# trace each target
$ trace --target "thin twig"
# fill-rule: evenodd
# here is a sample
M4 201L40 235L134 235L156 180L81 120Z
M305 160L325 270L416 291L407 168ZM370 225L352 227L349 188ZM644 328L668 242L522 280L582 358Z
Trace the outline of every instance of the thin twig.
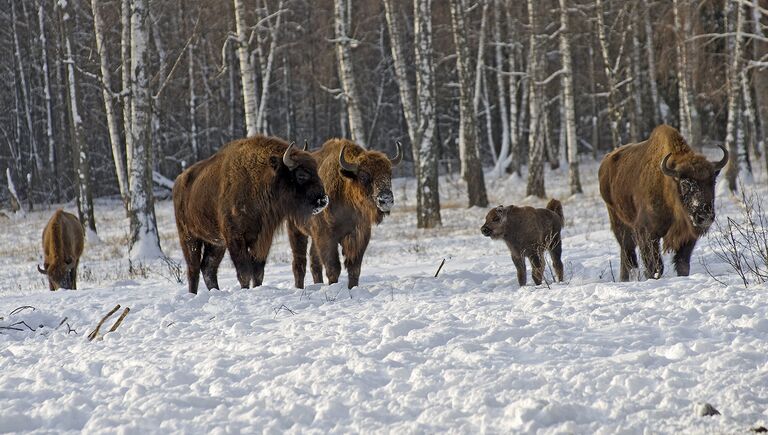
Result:
M446 260L447 259L443 258L434 276L436 279L437 277L446 261Z
M115 323L110 329L108 332L114 332L120 325L129 312L131 308L127 307L126 307Z
M36 309L35 307L27 305L23 306L21 306L11 311L9 315L14 315L26 309L32 309L32 311L35 311Z
M116 311L120 309L120 304L117 304L112 310L103 317L97 325L95 329L88 335L88 339L89 341L93 341L96 337L101 327L109 317L113 315Z

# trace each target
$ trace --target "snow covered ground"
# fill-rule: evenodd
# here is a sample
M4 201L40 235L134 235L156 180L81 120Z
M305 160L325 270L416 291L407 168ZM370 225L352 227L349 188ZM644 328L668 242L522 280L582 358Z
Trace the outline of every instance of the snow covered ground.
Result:
M465 209L461 184L451 178L443 183L443 228L425 231L415 230L413 184L396 181L396 211L376 230L364 263L360 286L348 292L345 280L334 286L310 285L304 292L293 288L288 245L284 233L274 243L263 288L240 290L228 258L219 274L223 290L190 295L168 265L152 264L131 274L125 261L128 224L117 202L99 202L96 208L101 244L87 244L79 275L80 290L51 292L34 267L40 259L40 234L51 210L29 213L27 219L0 221L0 326L16 325L22 331L0 329L0 432L238 433L243 432L556 433L735 433L768 423L768 289L765 285L746 288L713 251L716 232L702 239L694 254L691 277L675 278L667 257L663 279L616 284L618 253L595 182L597 164L589 161L581 168L586 194L568 199L565 171L547 172L548 194L563 199L567 227L563 231L566 283L519 287L505 245L483 238L479 231L486 209ZM525 182L514 178L488 182L492 203L544 205L545 201L524 198ZM158 203L158 218L164 251L183 266L170 202ZM103 316L118 303L131 309L120 328L94 342L85 338ZM740 216L740 203L733 197L719 197L719 218ZM711 403L722 415L704 418L696 414L697 402ZM443 257L447 260L438 277L433 277ZM766 188L748 188L766 198ZM705 273L704 262L718 280ZM116 315L102 327L106 332Z

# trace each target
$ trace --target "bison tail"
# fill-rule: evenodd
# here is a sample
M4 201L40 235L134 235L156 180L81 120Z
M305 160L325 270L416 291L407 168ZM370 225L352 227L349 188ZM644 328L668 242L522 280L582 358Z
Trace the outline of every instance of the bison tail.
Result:
M556 199L551 199L548 203L546 207L548 210L552 211L557 214L560 218L561 220L561 224L564 223L564 218L563 209L562 205L560 201Z

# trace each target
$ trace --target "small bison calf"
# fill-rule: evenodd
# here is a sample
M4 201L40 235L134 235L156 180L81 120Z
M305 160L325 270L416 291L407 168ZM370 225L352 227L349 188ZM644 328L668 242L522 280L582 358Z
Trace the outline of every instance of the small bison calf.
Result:
M551 199L545 209L529 207L505 206L499 206L488 212L485 224L480 228L483 235L492 239L503 239L509 248L513 262L517 270L518 281L521 287L526 284L526 275L525 256L531 262L533 279L536 285L541 284L544 272L543 254L545 250L549 251L552 259L553 265L558 281L563 282L563 265L561 259L562 248L560 232L564 222L562 205L557 199Z
M38 271L48 277L50 290L53 291L59 288L77 289L76 280L78 263L84 247L84 232L82 224L76 216L58 209L54 213L44 229L43 234L44 267L42 269L38 264Z

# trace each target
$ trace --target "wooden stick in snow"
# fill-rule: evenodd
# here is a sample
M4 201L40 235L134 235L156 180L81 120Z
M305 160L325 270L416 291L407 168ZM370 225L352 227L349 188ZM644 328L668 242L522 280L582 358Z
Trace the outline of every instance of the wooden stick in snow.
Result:
M120 309L120 304L117 304L112 310L103 317L97 325L95 329L88 335L88 339L89 341L93 341L96 337L101 327L108 318L112 315L118 310Z
M131 308L127 307L126 307L115 323L110 329L108 332L114 332L120 325L129 312Z

